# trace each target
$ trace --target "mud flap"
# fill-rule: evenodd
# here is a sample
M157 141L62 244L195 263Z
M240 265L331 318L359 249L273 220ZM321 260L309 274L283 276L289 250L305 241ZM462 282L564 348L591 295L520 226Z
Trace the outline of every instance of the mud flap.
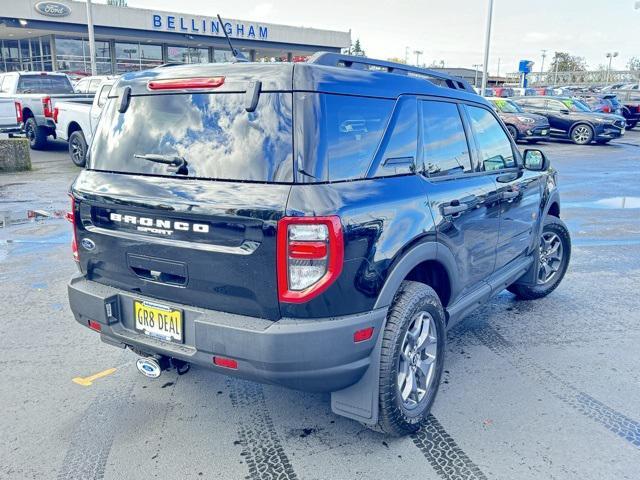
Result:
M356 383L344 389L337 391L331 393L331 408L334 413L363 423L369 425L374 425L378 423L379 405L379 380L380 368L381 348L386 318L376 340L376 344L370 356L371 361L367 370L361 379Z

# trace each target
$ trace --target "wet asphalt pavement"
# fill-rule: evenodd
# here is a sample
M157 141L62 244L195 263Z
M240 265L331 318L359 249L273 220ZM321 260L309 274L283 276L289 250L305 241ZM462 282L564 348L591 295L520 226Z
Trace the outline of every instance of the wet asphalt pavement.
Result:
M552 295L539 301L519 302L506 291L449 332L444 380L427 429L417 435L402 439L388 438L331 413L328 395L304 393L227 378L197 367L182 377L171 371L152 381L135 371L135 354L102 344L95 333L75 323L67 305L66 282L76 268L71 260L69 223L62 219L20 223L0 230L0 345L1 403L0 479L146 479L150 478L283 479L419 478L424 479L640 479L640 180L640 128L609 145L580 147L567 143L549 143L540 145L559 172L563 218L569 226L573 237L573 259L563 283ZM64 144L57 144L52 152L33 152L33 172L0 175L0 210L10 210L14 219L26 218L26 210L67 210L66 190L79 170L69 161ZM82 376L88 387L71 381Z

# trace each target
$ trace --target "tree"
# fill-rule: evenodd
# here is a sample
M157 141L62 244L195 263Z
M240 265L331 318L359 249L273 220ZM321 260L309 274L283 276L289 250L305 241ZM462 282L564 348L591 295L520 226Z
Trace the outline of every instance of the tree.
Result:
M362 49L361 44L359 39L356 39L355 43L354 43L350 49L350 54L358 56L366 56L365 51Z
M573 56L566 52L556 52L549 68L549 71L553 72L557 70L559 72L565 72L586 71L586 63L584 57Z
M628 70L639 71L640 71L640 57L635 57L635 56L630 58L627 64L627 66Z

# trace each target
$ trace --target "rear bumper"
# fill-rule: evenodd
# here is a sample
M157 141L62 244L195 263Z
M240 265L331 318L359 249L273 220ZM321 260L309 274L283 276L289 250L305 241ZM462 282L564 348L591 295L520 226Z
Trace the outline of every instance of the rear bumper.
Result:
M307 391L332 392L351 385L360 379L370 364L370 357L386 315L386 309L339 317L318 319L283 319L275 321L220 312L148 298L94 282L80 275L71 279L68 288L70 307L77 321L86 327L90 319L101 324L101 339L107 343L122 347L128 346L144 352L168 356L210 368L219 372L261 382L276 384ZM184 313L184 344L163 342L134 330L133 299L154 301L182 309ZM214 355L237 359L239 369L233 370L213 365ZM374 334L371 339L360 343L353 343L354 331L374 326ZM109 309L112 316L106 316Z

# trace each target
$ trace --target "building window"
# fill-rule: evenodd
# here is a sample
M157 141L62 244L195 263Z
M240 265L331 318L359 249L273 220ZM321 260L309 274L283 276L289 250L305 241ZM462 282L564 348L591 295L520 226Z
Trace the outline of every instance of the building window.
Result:
M2 55L3 61L4 71L8 72L13 71L17 71L21 70L20 56L19 45L17 40L4 40L2 47Z
M162 46L158 45L131 43L118 43L115 44L116 62L116 69L117 73L122 73L132 71L136 71L155 67L162 64Z
M209 61L208 48L200 48L176 46L168 46L167 49L168 54L167 58L169 62L188 63L208 63Z
M89 43L87 40L61 37L56 37L56 57L58 65L58 70L69 74L86 75L91 73L91 65ZM97 74L102 75L111 73L111 56L110 45L108 41L95 40L95 49Z
M213 62L216 63L221 63L230 62L234 61L234 58L230 50L226 50L216 49L214 51L213 58Z

